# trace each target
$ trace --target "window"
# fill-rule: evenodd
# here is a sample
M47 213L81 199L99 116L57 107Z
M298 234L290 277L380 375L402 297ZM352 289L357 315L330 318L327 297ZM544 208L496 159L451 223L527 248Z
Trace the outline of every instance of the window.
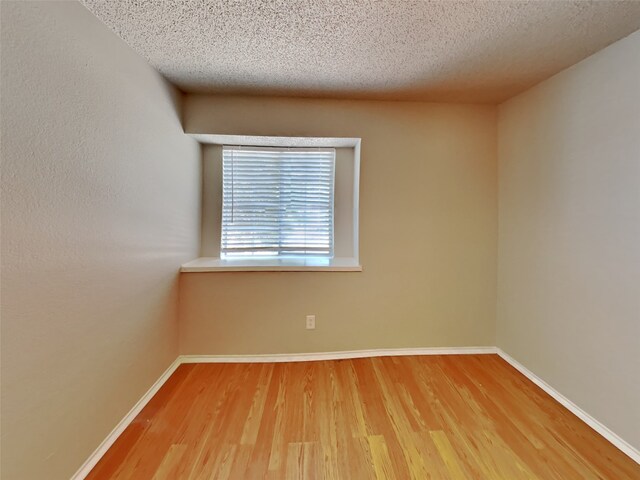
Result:
M332 258L334 249L334 196L335 148L276 148L224 146L222 174L223 180L221 242L221 258L260 257L313 257Z
M182 265L181 272L273 271L358 272L363 270L359 260L359 186L361 139L340 137L285 137L218 134L192 134L202 145L201 235L199 257Z

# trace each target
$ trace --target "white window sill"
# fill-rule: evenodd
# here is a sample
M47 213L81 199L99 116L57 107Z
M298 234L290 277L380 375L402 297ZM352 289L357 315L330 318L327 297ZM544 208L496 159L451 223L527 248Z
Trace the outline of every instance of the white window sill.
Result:
M221 272L276 271L297 272L301 271L334 272L358 272L362 271L362 266L353 258L335 258L328 260L306 259L255 259L229 260L212 257L202 257L183 264L180 271L184 273L195 272Z

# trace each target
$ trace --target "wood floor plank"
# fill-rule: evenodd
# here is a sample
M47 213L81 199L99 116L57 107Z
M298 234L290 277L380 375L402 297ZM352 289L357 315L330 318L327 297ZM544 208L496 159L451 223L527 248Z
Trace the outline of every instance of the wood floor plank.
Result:
M87 479L183 480L304 479L404 479L570 480L575 479L640 480L639 466L496 355L466 355L462 356L419 356L271 364L182 364L92 470Z
M294 480L312 480L318 477L319 470L316 461L316 444L312 442L305 442L301 443L297 442L288 444L286 478Z
M255 392L253 396L253 400L246 420L244 423L242 434L240 440L240 444L245 445L255 445L260 426L263 420L263 414L269 386L271 382L271 377L273 369L269 364L261 365L260 379Z
M234 464L237 445L222 444L219 453L215 458L215 462L212 466L209 472L203 472L201 479L203 480L207 478L210 480L230 480L231 470Z
M153 476L153 480L169 480L177 478L180 478L180 472L183 468L185 464L181 462L185 452L186 452L187 446L183 444L173 444L169 449L167 453L164 457L160 465Z
M444 431L431 431L430 434L447 468L449 475L452 480L464 480L472 477L464 469L457 452L454 449Z
M366 422L370 425L374 435L382 435L395 473L398 478L406 479L410 478L409 467L406 462L402 446L396 435L393 425L394 420L389 413L391 406L385 404L384 396L375 371L373 359L359 359L353 361L361 391L361 398L363 402Z
M385 439L381 434L368 437L373 465L376 480L391 480L396 478L396 475L389 454Z

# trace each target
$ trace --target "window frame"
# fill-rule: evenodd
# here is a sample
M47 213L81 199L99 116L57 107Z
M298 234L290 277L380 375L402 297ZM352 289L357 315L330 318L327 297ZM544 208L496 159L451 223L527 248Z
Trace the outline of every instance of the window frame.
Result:
M182 265L181 272L283 271L291 272L300 271L324 271L357 272L362 270L359 259L359 186L361 138L327 137L276 137L233 135L191 134L202 145L203 177L202 187L200 257ZM334 257L330 259L314 257L279 257L267 259L248 258L238 259L221 258L220 253L222 210L222 149L224 145L236 145L262 147L301 147L306 148L323 147L336 149L333 235ZM340 208L341 213L335 213Z
M223 145L222 152L223 171L222 172L223 191L222 205L220 258L227 260L250 260L262 258L277 259L300 259L315 258L319 261L329 260L334 257L335 235L335 175L336 149L331 147L263 147L253 146ZM278 233L278 250L273 250L276 246L262 248L258 247L251 251L247 250L245 255L240 252L231 252L228 244L229 236L233 235L233 223L225 222L227 215L225 208L234 209L233 186L230 195L227 191L229 184L235 184L233 169L234 156L233 152L246 157L237 159L239 163L243 162L256 164L260 161L254 158L247 160L248 152L256 152L257 156L274 152L278 154L285 152L291 157L299 155L296 162L314 162L310 159L304 159L305 155L321 153L330 155L331 169L330 174L319 178L319 182L325 182L319 187L326 189L326 180L329 180L329 192L327 200L328 207L326 212L330 219L327 224L328 248L327 253L300 253L288 252L287 247L282 244L282 238L291 233L291 226L287 227L281 225L287 220L280 215L264 215L263 220L273 220L276 216L279 224ZM305 169L299 167L295 173L291 170L287 172L285 160L279 159L277 154L273 159L268 159L272 165L278 164L278 176L290 175L289 179L294 178L296 173L301 173ZM289 193L282 190L285 185L280 177L278 185L272 184L267 186L279 191L278 196L286 197ZM294 227L306 226L305 222L299 222ZM227 168L231 168L230 179L225 172ZM226 152L231 152L230 157L231 166L226 166L230 159ZM300 249L310 246L300 243ZM260 215L256 215L255 221L261 220ZM317 168L321 161L310 167ZM320 168L328 168L325 160L325 166ZM255 176L255 173L247 176ZM274 252L271 256L268 252ZM227 205L230 200L231 204Z

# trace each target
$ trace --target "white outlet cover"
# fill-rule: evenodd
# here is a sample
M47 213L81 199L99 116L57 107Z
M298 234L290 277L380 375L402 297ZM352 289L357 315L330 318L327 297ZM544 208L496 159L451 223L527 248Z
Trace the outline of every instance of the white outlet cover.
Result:
M309 329L315 329L315 319L316 321L315 315L307 315L306 318L306 328Z

